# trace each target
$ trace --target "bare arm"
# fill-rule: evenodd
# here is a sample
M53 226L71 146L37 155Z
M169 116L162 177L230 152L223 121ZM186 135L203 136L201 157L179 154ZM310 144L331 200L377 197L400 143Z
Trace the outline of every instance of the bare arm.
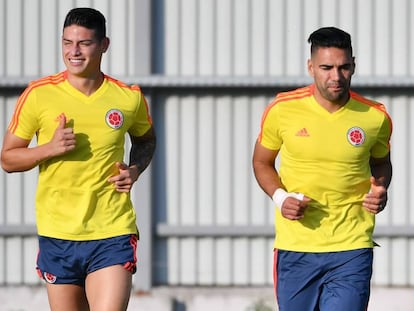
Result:
M386 188L388 188L391 182L392 176L392 166L390 158L390 153L388 153L386 157L382 158L371 158L370 160L370 164L372 176L376 179Z
M131 136L131 140L132 144L130 152L130 160L129 167L135 166L139 175L147 168L151 161L155 150L156 142L155 130L151 127L145 134L139 137Z
M26 140L19 137L8 131L6 132L1 153L1 164L3 169L7 172L18 172L27 171L35 167L42 162L53 157L69 152L75 148L76 141L72 128L65 128L66 122L66 117L62 114L59 120L59 124L50 143L29 148L30 140Z
M265 148L258 142L256 142L253 157L253 167L256 178L260 186L268 196L272 198L276 190L283 187L278 173L275 167L275 160L278 154L278 150L270 150ZM284 217L291 220L297 220L303 218L305 210L310 199L307 196L300 200L293 197L287 197L279 207L283 216Z
M145 134L139 137L131 136L131 140L132 144L130 154L130 162L129 166L124 163L115 163L119 170L119 174L115 176L110 177L108 181L114 184L115 187L118 192L129 192L141 173L147 168L150 163L154 153L156 144L156 139L154 129L151 127Z
M279 176L275 168L275 160L278 154L278 150L273 151L265 148L258 142L256 142L253 155L253 168L256 179L259 185L267 195L271 198L276 189L282 187Z
M390 152L383 158L371 158L370 161L371 172L372 176L370 180L371 182L371 187L370 191L366 196L364 200L363 205L369 212L376 214L383 210L387 203L388 197L387 190L390 184L392 177L392 166L390 158Z

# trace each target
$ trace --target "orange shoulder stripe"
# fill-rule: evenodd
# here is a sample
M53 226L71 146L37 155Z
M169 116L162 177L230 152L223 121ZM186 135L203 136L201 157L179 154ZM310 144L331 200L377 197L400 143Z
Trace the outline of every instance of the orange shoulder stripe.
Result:
M147 120L148 120L151 125L152 123L152 119L149 112L149 107L146 99L139 86L134 84L135 85L128 85L125 83L110 76L106 75L104 75L106 79L110 82L114 83L123 88L127 88L131 90L139 92L143 98L147 113Z
M125 83L110 76L106 75L104 75L106 79L110 82L114 83L121 87L130 89L132 90L141 92L141 90L139 86L137 85L128 85Z
M392 119L386 110L384 105L383 104L366 98L359 94L352 91L350 91L350 97L354 99L375 109L383 113L388 120L390 125L391 132L392 134L393 126Z
M15 107L14 113L8 128L10 132L14 133L18 125L19 117L22 109L25 103L28 96L33 89L49 84L54 85L58 84L62 82L66 79L66 72L64 71L50 76L44 77L34 81L30 82L27 87L19 97Z
M313 93L314 85L311 85L307 86L290 91L278 93L274 99L266 108L263 114L260 127L261 129L258 138L260 142L262 138L262 132L264 121L266 118L269 112L273 107L279 103L304 98L312 95Z
M271 109L274 106L279 103L303 98L309 96L313 94L313 87L311 86L301 88L290 91L278 93L272 102L267 106L263 115L262 122L266 117L268 113Z
M152 125L153 123L152 118L149 112L149 106L145 97L146 96L143 96L144 100L144 103L146 108L147 114L147 118L148 122Z
M276 102L280 102L285 101L299 99L304 97L311 96L313 93L313 85L311 85L305 87L286 92L282 92L277 95L276 98Z

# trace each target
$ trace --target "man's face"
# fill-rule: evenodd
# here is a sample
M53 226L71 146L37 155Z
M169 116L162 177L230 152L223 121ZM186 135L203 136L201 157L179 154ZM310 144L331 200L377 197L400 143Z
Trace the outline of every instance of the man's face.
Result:
M78 25L71 25L64 28L62 38L62 52L63 60L69 73L69 74L85 78L90 78L94 77L98 74L100 74L100 68L102 55L107 49L110 41L106 38L100 41L95 36L95 31Z
M331 103L341 105L345 104L348 99L351 79L355 69L354 57L346 50L333 47L323 47L318 49L311 55L311 59L308 62L308 69L309 73L314 79L316 90L322 98L322 99Z

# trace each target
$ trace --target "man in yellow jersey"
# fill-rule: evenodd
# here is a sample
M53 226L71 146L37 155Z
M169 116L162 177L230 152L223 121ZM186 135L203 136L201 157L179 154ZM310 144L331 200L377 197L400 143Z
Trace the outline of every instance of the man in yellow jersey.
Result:
M391 181L392 169L389 144L392 128L392 122L383 105L368 99L350 90L351 78L354 73L355 65L350 34L334 27L324 27L313 32L307 41L311 44L311 55L308 61L308 72L315 82L311 85L279 94L263 113L261 130L256 143L253 158L253 167L257 181L266 194L272 198L277 208L275 217L274 272L275 291L280 310L299 311L365 311L369 301L374 243L372 237L375 221L375 215L383 210L387 201L387 189ZM280 165L276 170L274 161L280 156Z
M22 172L39 166L39 178L36 196L36 217L39 239L39 252L37 262L37 270L46 283L51 310L67 311L88 310L126 310L131 293L132 275L136 269L136 249L138 235L135 212L130 199L130 190L140 175L150 163L155 149L155 136L145 97L139 87L127 85L101 72L101 58L110 45L106 33L106 19L100 12L89 8L75 8L68 13L64 21L62 39L62 57L67 70L30 83L18 99L14 113L5 135L1 155L1 165L6 172ZM132 146L129 155L129 164L123 163L125 135L130 137ZM35 147L28 146L34 135L38 141Z

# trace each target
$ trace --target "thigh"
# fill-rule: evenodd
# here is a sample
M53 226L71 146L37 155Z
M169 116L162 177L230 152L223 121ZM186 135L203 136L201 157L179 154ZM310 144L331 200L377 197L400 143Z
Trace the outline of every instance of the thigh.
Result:
M88 299L91 311L105 311L109 310L114 311L125 311L127 309L132 287L132 274L121 265L112 266L97 270L89 274L86 279L85 286L87 298Z
M344 252L339 252L333 255L332 261L337 263L336 267L327 273L320 299L320 310L349 311L347 310L364 311L367 309L370 293L370 284L372 273L373 254L372 249L361 249L357 250Z
M122 311L127 309L132 287L132 275L136 270L137 256L136 258L137 239L137 235L126 235L99 241L94 245L92 254L94 259L90 261L85 283L85 289L91 311L104 311L108 310L115 311Z
M46 286L47 290L48 298L51 311L89 311L89 308L84 288L78 285L64 284L50 284L48 282Z

